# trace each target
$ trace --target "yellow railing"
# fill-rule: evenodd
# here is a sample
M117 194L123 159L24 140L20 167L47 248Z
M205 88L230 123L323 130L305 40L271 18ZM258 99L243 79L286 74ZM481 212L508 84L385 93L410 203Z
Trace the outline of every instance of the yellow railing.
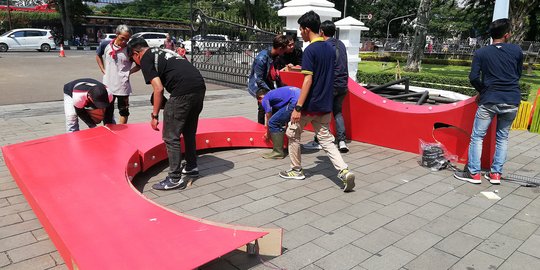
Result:
M520 105L515 119L512 125L511 129L514 130L527 130L528 128L529 123L531 114L532 104L529 102L522 101Z
M530 132L539 133L540 133L540 94L536 99L536 105L535 110L533 113L533 118L530 129Z

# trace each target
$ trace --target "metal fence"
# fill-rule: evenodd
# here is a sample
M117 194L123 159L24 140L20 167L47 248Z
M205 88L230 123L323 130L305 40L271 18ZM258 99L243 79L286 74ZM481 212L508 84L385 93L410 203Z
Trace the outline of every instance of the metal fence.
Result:
M200 10L196 10L194 14L194 20L193 35L190 41L186 41L186 46L190 48L188 52L193 63L199 70L205 79L213 82L226 85L246 87L248 78L254 58L262 50L271 46L273 38L277 35L277 32L268 31L208 16Z
M491 41L488 39L469 39L465 40L447 39L430 39L427 43L424 49L424 54L431 54L440 58L470 58L477 49L489 45ZM412 39L408 38L396 38L380 39L362 38L361 43L361 51L386 52L391 52L406 55L410 51L410 47L412 43ZM519 43L518 43L526 56L525 62L540 63L540 59L539 55L540 49L540 41L524 41Z

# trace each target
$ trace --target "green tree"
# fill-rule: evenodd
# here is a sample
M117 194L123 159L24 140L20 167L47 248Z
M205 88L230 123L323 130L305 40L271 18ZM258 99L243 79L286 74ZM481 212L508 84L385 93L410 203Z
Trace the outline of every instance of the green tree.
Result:
M361 15L373 14L372 20L362 20L370 29L367 34L367 36L374 37L386 37L388 23L394 18L410 14L416 13L420 0L400 0L398 5L395 0L347 0L347 9L346 16L351 16L357 18ZM390 25L390 37L398 37L400 33L407 33L410 29L410 25L403 24L407 19L395 20ZM344 8L344 0L335 0L334 3L337 10L343 12Z
M80 0L52 0L48 2L58 11L60 15L60 19L63 27L64 40L71 40L73 36L73 26L74 22L80 18L81 16L90 14L91 10Z
M512 38L514 42L524 41L527 32L530 32L531 18L530 14L536 10L540 4L540 0L512 0L510 3L510 7L509 18L512 24ZM472 26L476 29L481 29L480 33L485 34L490 22L491 22L494 8L495 0L465 0L463 3L465 7L465 11L474 13L476 16ZM531 24L534 26L537 21L536 21Z
M277 0L253 0L253 4L251 0L193 0L193 8L202 10L207 15L211 17L237 22L242 18L244 24L251 26L265 24L274 24L280 20L277 14L277 10L282 4ZM168 19L189 22L190 16L189 1L183 0L136 0L132 2L121 4L109 5L97 10L97 13L103 15L125 17L138 17L160 19Z
M510 10L510 15L509 15L512 25L512 36L514 41L523 41L526 35L528 30L531 23L530 16L526 16L532 11L536 9L537 11L540 4L540 0L514 0L509 2L511 3Z
M189 7L189 1L181 0L137 0L132 2L121 4L108 5L96 11L96 13L102 15L123 17L144 18L163 19L176 20L188 22L190 20Z
M529 25L529 29L525 38L525 40L533 41L536 40L540 40L540 5L537 6L537 7L532 10L529 14L529 20L530 24Z
M478 14L464 11L464 8L459 6L458 1L435 0L432 4L431 18L428 29L429 34L439 38L461 37L460 36L466 37L470 35L471 28L473 30L473 22Z

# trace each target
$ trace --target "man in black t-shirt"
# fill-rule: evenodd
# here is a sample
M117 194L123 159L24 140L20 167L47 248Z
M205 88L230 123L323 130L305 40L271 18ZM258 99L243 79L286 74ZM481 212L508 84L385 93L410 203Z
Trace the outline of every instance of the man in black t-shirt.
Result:
M288 42L284 55L279 55L273 62L275 70L282 71L289 71L295 66L302 66L302 53L303 55L302 47L296 43L297 38L296 34L286 35ZM279 88L280 87L286 86L278 76L276 83Z
M301 66L302 62L302 53L303 53L301 45L296 43L297 38L295 33L291 35L286 35L288 43L285 51L283 55L279 55L274 61L274 65L277 70L282 70L287 67L297 66Z
M128 44L128 49L131 57L136 64L140 66L145 82L152 85L154 98L153 109L151 116L151 125L154 130L158 130L158 118L163 98L164 87L170 94L170 98L165 104L163 116L163 139L167 149L169 161L169 172L167 177L162 181L152 186L158 190L167 190L176 188L185 189L190 177L198 177L199 173L197 166L196 145L196 134L199 115L202 110L206 88L204 80L199 71L188 61L171 50L155 48L149 48L147 42L141 38L133 38ZM181 150L180 137L182 133L185 147L186 163L184 168L181 164Z

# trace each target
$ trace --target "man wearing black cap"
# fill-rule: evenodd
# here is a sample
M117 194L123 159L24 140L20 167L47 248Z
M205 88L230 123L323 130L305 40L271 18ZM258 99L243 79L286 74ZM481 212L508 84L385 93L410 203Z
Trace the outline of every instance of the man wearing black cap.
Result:
M72 81L64 85L64 105L66 121L66 132L73 132L79 130L78 118L80 118L87 124L89 128L93 128L102 121L105 124L109 124L113 123L113 108L111 105L113 98L112 94L108 92L105 85L96 80L88 78L83 78Z

